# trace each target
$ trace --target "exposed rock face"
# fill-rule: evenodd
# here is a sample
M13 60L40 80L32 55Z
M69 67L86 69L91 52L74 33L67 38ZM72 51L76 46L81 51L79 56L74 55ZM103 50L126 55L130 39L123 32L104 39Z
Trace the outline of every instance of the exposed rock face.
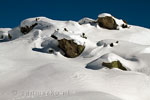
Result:
M59 48L63 50L62 51L66 54L64 56L68 57L69 58L74 58L80 55L83 51L85 47L86 46L76 44L73 40L61 39L62 40L58 40L59 44Z
M34 24L30 26L21 27L20 30L23 34L26 34L30 32L37 24L36 22L35 24Z
M126 70L124 71L128 70L124 67L122 65L120 62L121 61L114 61L110 63L107 63L103 62L102 65L103 66L107 67L111 69L114 68L118 68L122 70Z
M103 17L99 17L97 21L97 22L99 25L101 27L109 29L117 29L117 25L118 26L115 21L111 16L107 16Z

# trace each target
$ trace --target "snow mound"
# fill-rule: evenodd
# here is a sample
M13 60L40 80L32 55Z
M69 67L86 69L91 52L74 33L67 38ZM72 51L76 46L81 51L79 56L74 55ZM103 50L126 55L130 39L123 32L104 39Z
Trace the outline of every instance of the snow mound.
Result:
M2 40L7 39L8 35L8 32L12 29L10 28L0 28L0 40Z
M99 14L98 17L101 17L112 16L111 14L107 13L101 13L103 14Z
M145 55L146 53L150 54L150 47L148 47L146 48L139 53L143 53L142 54L144 53Z
M47 28L52 26L52 24L50 23L52 20L45 17L37 17L35 18L29 18L25 20L22 21L20 25L20 27L31 26L36 23L39 25L37 26L35 26L39 28L43 28L47 27Z
M120 61L121 64L128 70L133 70L138 69L138 65L139 65L138 61L130 61L123 58L117 55L112 53L107 53L109 54L106 54L95 60L88 64L87 64L86 68L97 70L98 69L104 68L104 66L102 66L102 64L103 62L108 63L110 63L114 61Z
M96 22L96 20L85 17L85 18L82 19L77 22L81 25L84 24L89 24L94 25Z
M71 31L69 31L65 28L63 29L61 29L57 31L58 30L55 31L53 35L57 37L58 40L64 39L71 40L75 40L73 41L79 45L84 45L86 40L87 39L83 37L83 33L75 33Z

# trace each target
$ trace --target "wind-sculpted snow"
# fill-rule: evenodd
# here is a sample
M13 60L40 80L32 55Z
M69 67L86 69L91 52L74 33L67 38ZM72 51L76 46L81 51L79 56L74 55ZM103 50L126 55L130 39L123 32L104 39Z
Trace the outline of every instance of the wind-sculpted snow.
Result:
M113 30L105 29L99 26L96 20L88 18L83 19L78 22L72 21L60 21L49 19L45 17L37 17L26 19L21 22L20 26L11 29L9 28L1 28L0 31L0 94L0 100L81 100L100 100L98 99L107 100L150 100L150 61L149 63L150 55L150 30L142 27L130 25L129 24L130 28L120 28L117 30ZM60 48L59 40L65 40L70 44L82 45L86 48L77 56L73 58L67 58L66 56L62 56L66 53ZM119 65L127 69L126 71L119 69ZM26 30L21 31L21 27L30 29ZM103 14L100 16L109 16L111 14ZM29 28L31 26L35 24L36 23L38 24L33 27ZM103 65L107 65L108 63L109 67ZM23 32L25 31L25 35ZM62 46L66 46L65 44ZM113 64L113 66L109 65Z

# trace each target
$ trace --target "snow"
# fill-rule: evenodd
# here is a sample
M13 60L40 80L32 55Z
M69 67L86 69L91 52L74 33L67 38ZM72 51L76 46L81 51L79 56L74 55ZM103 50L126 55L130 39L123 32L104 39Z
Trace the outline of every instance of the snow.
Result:
M12 30L10 29L12 28L0 28L0 37L2 37L3 40L4 39L8 36L8 31ZM1 39L1 38L0 38L0 39Z
M66 32L64 29L60 29L62 30L55 31L53 35L57 37L58 39L59 40L64 39L71 40L75 40L73 41L79 45L84 45L86 40L86 39L82 37L82 33L75 33L71 31L67 30Z
M122 100L118 98L109 94L104 93L100 92L82 92L80 93L68 96L59 97L58 95L58 97L53 99L54 100L82 100L80 99L85 100L100 100L98 99L105 100ZM49 100L49 96L47 97L45 97L44 100ZM41 100L41 98L34 98L36 99L32 99L35 100ZM31 100L29 99L23 99L26 100Z
M99 14L98 17L102 17L111 16L112 18L112 15L108 13L101 13L103 14Z
M21 27L30 26L31 26L35 23L40 23L41 27L42 25L47 26L51 25L52 24L48 23L50 20L51 22L51 20L45 17L38 17L36 18L29 18L25 20L22 21L20 25Z
M139 26L130 25L131 27L126 29L116 30L112 30L104 29L100 27L96 27L90 24L79 24L79 22L71 21L61 21L49 19L45 17L37 17L26 19L21 22L20 26L12 29L0 29L0 34L6 34L6 37L9 33L12 37L12 40L0 41L0 100L100 100L149 100L150 98L150 61L149 63L150 55L150 30ZM73 39L76 43L81 45L85 45L85 49L81 55L75 58L67 58L62 55L61 51L58 47L58 41L50 36L55 35L58 39ZM129 70L127 71L123 71L117 68L109 69L103 66L102 67L102 62L106 62L119 61ZM20 32L20 27L30 26L38 22L38 25L31 30L28 34L24 35ZM88 39L82 38L83 32ZM99 16L109 16L111 14L103 14ZM53 52L49 53L48 50L53 50ZM118 23L123 23L120 19ZM66 27L67 31L63 29ZM113 43L113 46L109 45ZM42 95L39 93L43 93Z
M96 20L85 17L85 18L82 19L77 22L81 25L84 24L95 24L93 23L97 21Z

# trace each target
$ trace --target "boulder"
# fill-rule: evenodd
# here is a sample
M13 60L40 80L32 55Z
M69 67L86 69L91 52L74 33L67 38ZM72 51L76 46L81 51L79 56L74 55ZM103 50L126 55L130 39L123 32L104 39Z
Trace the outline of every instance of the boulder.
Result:
M99 17L97 21L98 25L101 27L109 29L117 29L117 25L118 26L114 19L110 16L106 16L104 17Z
M73 41L75 40L60 39L62 40L58 40L59 44L59 48L64 52L64 56L68 57L69 58L74 58L80 55L83 51L85 47L86 46L80 45L78 45L78 44Z
M107 67L111 69L113 68L117 68L125 71L128 70L119 62L121 61L114 61L110 63L103 62L102 65L103 66Z
M21 27L20 30L23 34L26 34L30 32L37 24L36 22L35 24L34 24L30 26Z

